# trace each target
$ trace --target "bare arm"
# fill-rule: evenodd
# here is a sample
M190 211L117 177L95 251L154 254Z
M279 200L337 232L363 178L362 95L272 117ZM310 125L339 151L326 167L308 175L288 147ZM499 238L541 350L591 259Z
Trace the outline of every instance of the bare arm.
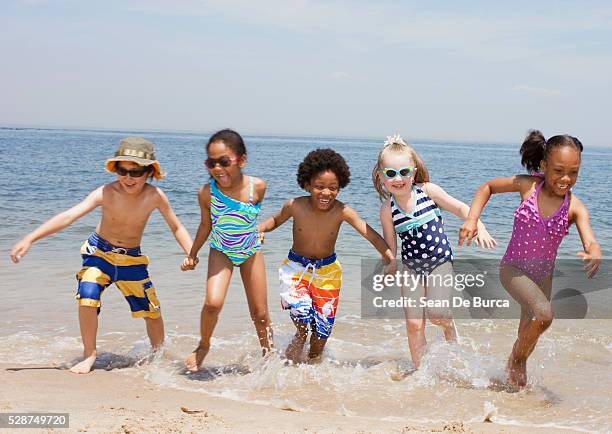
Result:
M198 193L198 199L201 211L201 220L198 227L195 239L186 259L182 263L181 268L183 271L188 270L193 270L199 261L197 255L203 245L211 232L212 224L210 214L210 186L207 184L200 189Z
M380 213L380 219L383 232L383 238L389 247L393 258L385 268L385 274L394 274L397 269L396 259L397 255L397 236L393 222L390 204L390 200L388 200L381 206Z
M533 184L532 177L520 175L504 178L497 178L486 182L479 187L472 201L468 215L464 223L460 229L458 245L461 246L464 240L467 240L467 245L469 245L472 238L476 236L478 231L478 227L477 222L485 206L492 194L512 192L520 192L522 196Z
M359 216L355 210L348 206L344 206L343 211L343 220L349 223L355 230L372 244L381 255L385 263L388 264L394 263L397 259L383 238Z
M163 217L174 236L186 255L190 252L192 245L192 240L190 235L178 218L171 207L168 199L164 192L161 189L157 188L158 198L158 208Z
M450 195L438 185L429 182L424 185L426 192L437 205L465 221L467 220L471 208L466 204ZM475 235L477 244L485 248L492 248L497 245L497 242L491 237L482 221L477 218L476 223L477 231ZM470 241L468 240L468 246Z
M394 258L397 256L397 236L393 222L390 204L390 200L386 200L381 206L380 211L380 218L381 224L383 231L383 237L388 246Z
M11 252L11 258L13 262L18 263L21 258L25 255L33 243L45 237L60 231L69 226L77 220L102 204L102 194L104 186L101 186L89 194L85 199L75 206L56 215L51 218L23 238L14 245Z
M585 205L574 195L572 197L572 206L570 208L570 220L574 220L580 236L583 245L584 251L578 252L577 256L581 257L585 263L585 269L588 278L592 278L597 273L601 260L602 253L600 245L596 239L590 223L589 214Z
M291 199L286 202L279 211L258 225L258 231L261 233L270 232L277 228L284 223L291 217L293 216L294 199Z

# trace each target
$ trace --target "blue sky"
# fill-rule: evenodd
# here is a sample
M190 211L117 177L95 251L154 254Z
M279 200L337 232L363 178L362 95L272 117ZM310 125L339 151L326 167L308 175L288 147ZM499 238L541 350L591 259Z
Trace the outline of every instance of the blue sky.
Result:
M518 142L529 128L539 128L547 135L567 132L580 138L586 145L612 145L608 128L612 103L612 3L587 1L437 2L269 0L249 1L186 1L137 0L93 2L81 1L10 0L0 3L0 44L3 60L0 70L0 124L98 128L209 131L229 126L245 133L383 137L398 131L405 137Z

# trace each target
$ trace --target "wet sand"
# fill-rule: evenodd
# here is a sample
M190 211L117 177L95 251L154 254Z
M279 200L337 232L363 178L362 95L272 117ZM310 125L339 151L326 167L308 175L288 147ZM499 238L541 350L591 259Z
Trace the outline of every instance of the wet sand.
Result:
M495 417L491 423L450 420L445 423L408 424L400 421L386 421L371 417L345 416L322 412L303 412L287 407L283 409L270 406L254 404L205 395L195 392L165 389L115 371L97 370L87 375L79 376L60 369L41 369L45 366L1 364L0 369L0 412L70 412L70 429L57 431L85 432L137 433L146 432L394 432L398 433L417 432L482 432L487 433L508 432L572 432L568 430L501 425L495 422Z

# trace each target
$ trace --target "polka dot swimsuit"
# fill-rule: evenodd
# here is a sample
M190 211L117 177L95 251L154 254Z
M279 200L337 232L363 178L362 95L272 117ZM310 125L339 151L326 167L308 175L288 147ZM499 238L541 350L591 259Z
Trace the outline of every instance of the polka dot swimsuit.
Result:
M555 260L559 246L564 236L568 234L569 224L568 220L569 202L568 194L566 193L562 204L557 211L547 218L541 218L538 207L538 196L545 181L541 181L529 198L522 202L514 214L514 223L512 235L505 254L500 263L511 265L521 270L536 283L553 273Z
M395 202L394 198L391 199L391 211L395 229L402 242L401 249L402 263L414 272L420 274L429 274L438 266L446 262L454 260L451 247L443 228L443 221L439 208L431 198L420 188L413 186L413 212L409 214L403 211Z

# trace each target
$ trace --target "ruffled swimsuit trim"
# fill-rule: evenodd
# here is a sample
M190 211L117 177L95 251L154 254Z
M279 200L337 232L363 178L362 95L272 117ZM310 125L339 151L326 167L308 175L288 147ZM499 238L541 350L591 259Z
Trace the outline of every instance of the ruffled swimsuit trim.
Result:
M554 264L559 246L562 240L569 232L569 193L565 193L563 204L552 214L544 219L541 215L538 206L538 200L539 194L545 182L541 181L531 195L519 205L514 214L514 222L512 235L501 264L511 265L521 270L536 283L554 272Z
M211 178L210 186L211 190L211 194L215 196L218 200L231 209L236 211L243 212L254 215L258 215L261 209L261 202L254 204L252 202L253 192L252 177L250 183L250 202L248 203L242 202L228 196L221 192L216 186L215 180Z

